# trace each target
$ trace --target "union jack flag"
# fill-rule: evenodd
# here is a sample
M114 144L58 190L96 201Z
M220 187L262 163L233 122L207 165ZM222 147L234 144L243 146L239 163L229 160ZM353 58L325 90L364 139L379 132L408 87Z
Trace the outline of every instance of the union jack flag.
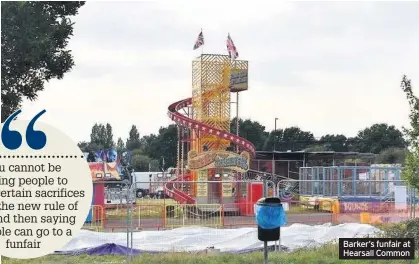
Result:
M201 30L200 34L199 34L197 39L196 41L193 49L195 50L199 48L200 46L204 45L204 38L202 30Z
M233 60L235 60L239 55L235 45L234 44L230 36L230 34L228 34L227 41L227 48L229 55L229 57Z

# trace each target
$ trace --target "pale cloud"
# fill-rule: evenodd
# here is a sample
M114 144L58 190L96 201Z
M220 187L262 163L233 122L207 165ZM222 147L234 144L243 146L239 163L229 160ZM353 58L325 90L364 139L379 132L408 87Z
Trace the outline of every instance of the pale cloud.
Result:
M259 24L274 18L279 18L283 15L294 10L294 5L288 2L270 1L262 1L257 4L254 2L240 1L242 2L232 1L224 1L218 0L205 3L197 1L164 1L159 3L158 6L161 10L169 11L176 19L172 23L190 27L193 25L201 26L206 29L223 31L244 28L252 24Z
M240 95L240 116L259 121L269 129L274 128L274 118L278 116L280 128L295 125L314 132L317 137L329 133L341 133L353 136L358 130L377 122L386 122L397 126L408 125L408 105L399 86L402 74L409 74L417 91L419 84L419 30L417 32L419 4L412 2L299 2L259 1L255 4L233 1L211 1L119 2L87 2L75 19L74 35L69 44L75 58L76 66L63 80L54 80L47 84L45 91L39 94L39 101L24 103L22 118L29 118L44 108L48 111L41 119L65 131L76 141L88 140L91 127L95 122L108 122L113 125L115 137L126 137L132 124L137 125L142 135L157 132L158 128L171 123L166 114L168 104L191 96L191 63L200 52L191 50L200 29L204 30L205 41L204 52L226 54L225 41L229 31L243 59L249 60L249 90Z

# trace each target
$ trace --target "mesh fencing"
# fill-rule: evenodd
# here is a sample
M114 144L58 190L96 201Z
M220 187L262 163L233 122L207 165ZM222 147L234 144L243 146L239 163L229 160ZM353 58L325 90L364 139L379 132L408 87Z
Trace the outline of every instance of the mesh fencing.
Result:
M117 189L109 189L106 195L114 202L110 204L92 206L91 215L91 221L87 221L84 228L96 232L97 244L101 243L101 233L110 232L125 234L127 247L132 249L144 242L149 236L160 237L159 232L166 230L172 230L179 233L179 243L193 239L200 239L208 241L216 237L220 229L230 229L246 227L257 228L254 213L254 206L258 199L264 196L275 196L280 198L287 213L287 225L297 224L316 225L328 223L338 224L343 223L388 223L397 222L418 217L419 209L409 204L402 207L396 205L390 198L391 188L390 180L376 180L374 184L370 183L365 188L360 184L356 186L357 192L363 194L362 188L369 190L376 188L380 190L381 199L360 201L347 199L357 197L346 195L338 196L338 189L347 184L353 186L354 182L350 180L340 180L329 177L326 173L333 174L333 170L328 171L317 169L314 174L325 175L319 183L319 178L302 180L286 179L276 183L266 180L234 181L189 181L169 177L166 181L146 182L153 187L153 192L138 198L136 184ZM190 227L213 228L212 234L207 233L200 238L193 229L177 229ZM169 251L163 237L160 243L154 243L155 251ZM176 245L177 251L181 250L188 251L194 248L190 243ZM314 177L313 170L306 170L305 174L307 178ZM408 200L414 201L416 195L409 191ZM133 234L139 232L144 236L137 237L134 242ZM392 181L393 186L400 186L399 182ZM306 191L306 195L302 195L301 190ZM142 233L140 232L153 231L152 233ZM132 257L127 255L128 262ZM353 194L353 190L348 193Z

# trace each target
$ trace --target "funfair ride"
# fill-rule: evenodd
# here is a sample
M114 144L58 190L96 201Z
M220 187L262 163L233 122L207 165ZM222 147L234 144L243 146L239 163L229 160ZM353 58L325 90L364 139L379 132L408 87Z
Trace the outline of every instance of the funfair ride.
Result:
M231 182L238 179L239 175L249 169L250 159L255 153L255 147L250 141L238 136L238 124L236 134L230 133L231 111L231 95L235 93L236 97L236 108L238 113L239 108L238 104L239 92L247 90L248 78L248 61L238 60L231 60L228 55L203 54L192 62L192 97L178 101L170 105L168 109L168 115L178 126L178 132L179 138L178 143L177 172L176 177L166 184L165 190L167 194L178 202L191 204L202 203L219 203L223 201L234 202L230 191L237 186L232 186ZM219 181L216 185L210 184L206 181ZM182 184L188 181L194 182L191 184ZM231 184L222 184L223 180Z

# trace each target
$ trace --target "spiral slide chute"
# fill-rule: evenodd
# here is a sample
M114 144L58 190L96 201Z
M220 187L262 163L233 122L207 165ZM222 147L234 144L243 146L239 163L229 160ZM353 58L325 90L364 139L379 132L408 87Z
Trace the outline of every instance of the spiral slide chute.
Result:
M249 141L234 134L211 127L196 120L190 118L179 113L179 110L188 106L192 104L192 98L188 98L177 102L170 105L168 109L168 116L176 123L181 126L192 129L195 129L204 133L216 136L219 139L225 139L229 140L242 149L248 152L253 156L255 153L255 148L253 144Z
M197 130L205 134L212 135L221 140L228 140L232 142L241 149L247 151L253 156L255 153L255 148L253 144L249 141L234 134L209 126L198 121L190 118L178 112L180 109L185 108L192 104L192 98L189 98L176 102L170 105L168 109L168 115L174 122L180 126L188 128ZM171 181L165 184L165 188L166 194L171 197L175 200L180 203L195 204L195 199L189 195L182 191L176 188L176 182L178 181L185 180L185 176L183 177L178 177Z
M171 181L166 183L165 186L165 191L168 196L172 198L176 201L182 204L193 204L195 203L195 199L189 195L182 191L177 189L176 186L176 182L189 179L191 175L185 175L184 177L180 176ZM184 183L179 183L182 184Z

